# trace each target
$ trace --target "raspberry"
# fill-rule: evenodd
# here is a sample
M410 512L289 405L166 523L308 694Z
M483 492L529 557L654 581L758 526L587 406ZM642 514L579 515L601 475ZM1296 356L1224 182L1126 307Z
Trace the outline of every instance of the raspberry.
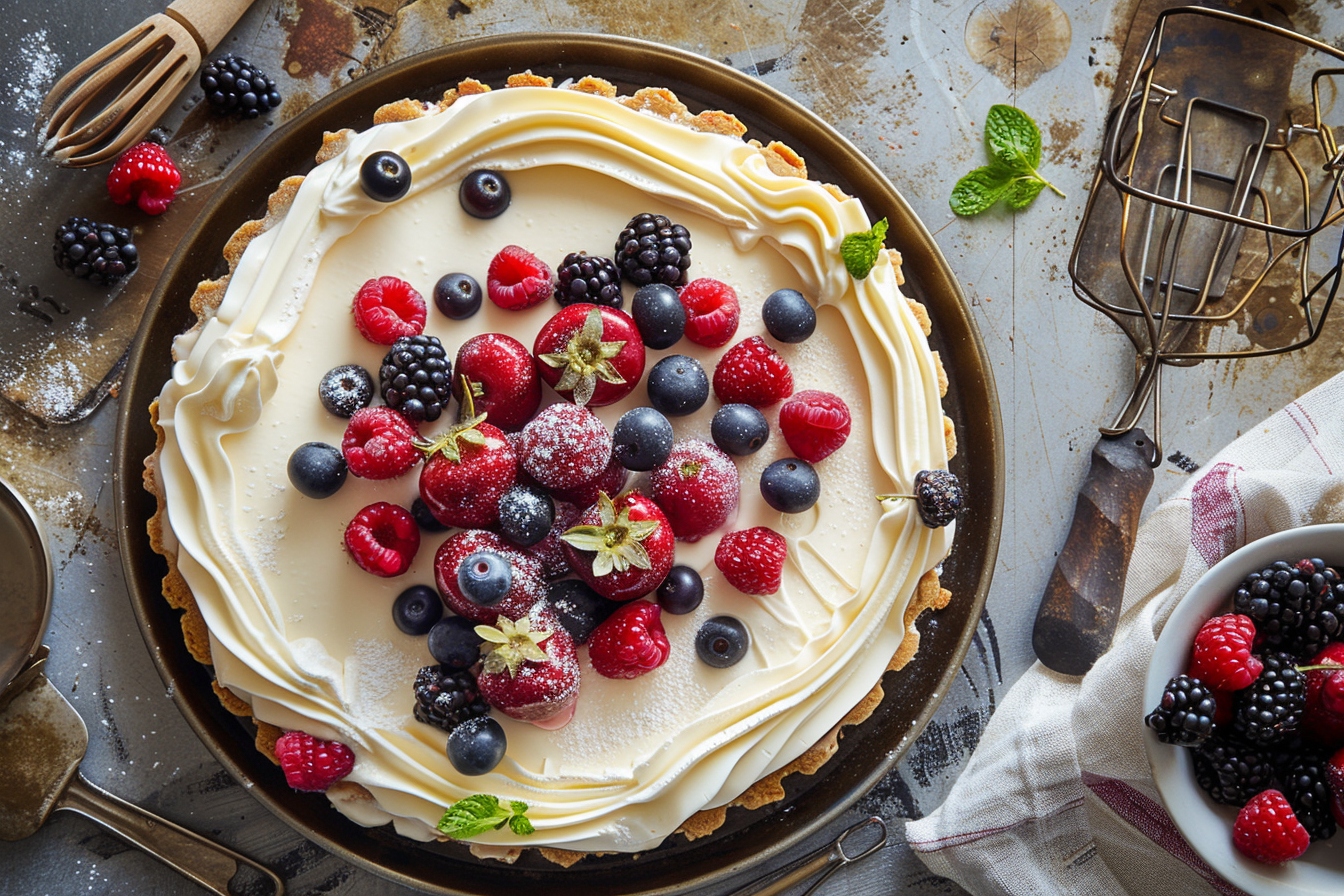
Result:
M357 477L377 480L394 478L408 472L423 455L413 442L418 432L402 415L389 407L361 408L355 412L346 428L341 447L350 472Z
M1262 792L1250 800L1238 814L1233 827L1233 842L1238 851L1256 861L1267 864L1279 864L1300 857L1310 845L1310 835L1298 820L1287 800L1280 791L1271 789Z
M759 336L754 336L737 343L721 357L715 367L712 384L716 395L723 404L747 404L757 408L768 407L790 396L793 391L793 379L790 369L782 357Z
M718 347L726 344L737 331L740 318L740 306L736 292L732 287L711 278L698 278L679 290L679 298L686 312L685 336L693 343L708 347Z
M714 560L716 566L730 584L743 593L757 595L770 595L779 590L783 565L787 554L787 545L783 536L766 527L755 527L750 529L733 531L724 536L716 549Z
M594 630L588 641L590 659L596 672L608 678L634 679L661 666L670 654L670 645L661 622L661 608L657 604L641 600L624 604Z
M108 174L107 187L112 200L121 206L135 201L141 210L150 215L161 215L170 205L181 182L181 176L171 157L160 144L149 142L142 142L132 147L120 156Z
M738 507L740 495L740 480L737 468L729 456L712 444L694 439L686 439L675 444L665 461L653 470L650 477L650 494L665 513L677 538L687 541L695 541L725 524Z
M397 505L386 502L378 502L361 509L346 528L344 540L346 547L357 564L366 571L381 577L394 577L408 570L420 545L420 530L410 512Z
M1250 653L1256 630L1250 617L1239 614L1228 614L1213 618L1204 623L1195 639L1189 671L1190 675L1221 691L1238 691L1248 686L1259 676L1264 664Z
M539 304L552 294L551 271L547 265L530 252L516 245L507 245L489 263L487 274L487 292L490 300L505 310L522 310Z
M521 435L521 464L524 470L539 483L548 488L574 488L591 481L607 468L612 452L612 436L600 419L586 408L562 402L545 408L523 428Z
M787 443L796 456L811 463L818 463L843 445L851 431L851 417L848 407L842 399L831 393L818 390L805 390L793 396L780 408L779 427Z
M427 311L424 299L409 283L396 277L386 276L368 280L359 290L354 298L353 309L356 327L365 338L377 344L391 346L398 338L418 335L423 331Z
M289 731L279 737L275 744L274 750L289 786L298 791L321 792L349 774L353 767L355 759L353 752L341 742L321 740L301 731Z

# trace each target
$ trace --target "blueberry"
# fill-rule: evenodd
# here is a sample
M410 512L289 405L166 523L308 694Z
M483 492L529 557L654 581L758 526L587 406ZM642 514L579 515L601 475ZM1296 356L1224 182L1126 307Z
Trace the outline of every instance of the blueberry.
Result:
M504 538L520 547L528 547L537 544L549 533L554 521L554 504L549 495L537 488L525 485L515 485L502 495L499 501L500 531Z
M394 622L400 631L409 635L426 635L440 620L443 614L443 604L436 589L425 585L414 585L404 590L394 601L392 610Z
M736 618L729 616L716 616L705 621L697 633L695 642L698 656L706 664L716 668L730 667L740 661L745 654L750 644L750 636L744 624Z
M290 456L287 467L288 479L300 493L311 498L326 498L338 491L346 480L347 464L340 450L330 445L319 442L308 442L298 447Z
M486 607L492 606L502 600L512 586L512 569L508 559L493 551L477 551L465 558L458 569L457 583L463 595L473 602Z
M577 643L584 644L595 628L611 615L621 604L601 596L583 581L576 579L566 579L552 583L548 589L547 600L562 625Z
M417 496L412 503L411 509L412 516L420 528L428 532L436 533L446 531L451 527L442 523L435 517L421 498Z
M695 610L703 600L704 590L702 578L696 570L688 566L676 565L671 568L666 578L657 589L657 601L666 612L675 615L685 615Z
M653 407L667 416L684 416L695 412L706 402L709 392L709 381L701 364L694 359L683 355L671 355L662 359L650 370L647 380L648 396Z
M631 409L620 417L613 430L613 455L622 466L631 471L650 471L665 461L670 453L674 438L673 428L665 416L654 408L644 406Z
M374 393L374 384L371 374L362 366L351 364L336 367L327 372L320 380L318 390L320 400L326 410L339 417L350 418L357 411L369 405Z
M792 289L781 289L772 293L765 301L762 308L762 316L766 327L771 336L783 343L801 343L811 336L815 329L817 320L815 310L801 293Z
M500 172L481 169L472 172L466 176L459 189L459 200L464 210L471 216L484 219L493 218L501 214L510 204L511 192L507 181Z
M811 463L797 458L784 458L771 463L762 473L760 479L760 491L765 500L773 509L786 513L799 513L813 506L819 498L821 487L820 480Z
M428 635L428 650L435 661L452 670L458 671L468 669L480 659L480 650L483 640L475 631L475 623L467 618L455 615L442 618L430 628Z
M452 320L461 320L471 317L481 308L483 293L478 281L467 273L454 272L445 275L436 282L433 292L434 302L439 311Z
M631 314L646 346L655 349L668 349L683 337L686 320L685 310L675 289L662 283L644 285L636 290L632 299Z
M453 729L448 737L446 751L451 764L460 774L472 776L485 774L495 768L504 757L507 745L504 729L496 720L488 716L480 716L463 722Z
M392 202L405 195L411 184L411 172L409 166L403 158L394 152L380 150L366 158L360 167L360 184L366 194L376 200L383 202Z
M746 456L754 453L762 447L768 439L770 432L768 421L758 409L746 404L725 404L715 413L711 423L711 435L716 445L729 454L737 456Z

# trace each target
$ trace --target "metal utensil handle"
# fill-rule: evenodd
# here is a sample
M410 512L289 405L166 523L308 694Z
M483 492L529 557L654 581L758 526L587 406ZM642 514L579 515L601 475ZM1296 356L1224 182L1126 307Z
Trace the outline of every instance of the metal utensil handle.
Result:
M1123 587L1142 507L1153 483L1150 441L1142 430L1136 428L1123 435L1101 438L1093 449L1089 471L1078 496L1071 526L1041 600L1033 631L1033 646L1039 659L1050 669L1069 675L1083 675L1109 647L1118 619Z
M842 866L862 859L876 852L886 844L887 834L885 824L881 818L874 816L856 823L844 831L831 843L823 846L785 866L730 894L730 896L776 896L825 869L826 873L807 892L812 893L829 874ZM880 838L874 843L852 857L845 852L844 844L848 838L864 828L876 825L880 831Z
M279 896L284 892L283 882L272 871L240 854L165 819L156 816L92 784L80 774L75 774L53 809L76 812L100 824L127 841L140 848L218 896L231 896L243 890L229 887L241 874L248 894L272 893Z

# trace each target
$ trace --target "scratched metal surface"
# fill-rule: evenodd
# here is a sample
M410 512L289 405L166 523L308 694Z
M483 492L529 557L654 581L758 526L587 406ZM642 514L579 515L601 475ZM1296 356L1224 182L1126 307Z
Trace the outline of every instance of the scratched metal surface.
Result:
M885 170L929 226L962 282L988 346L1002 399L1009 471L1003 543L988 606L958 683L907 757L877 789L805 850L868 814L881 814L892 826L894 845L829 881L820 894L956 894L960 888L928 874L900 839L900 821L938 806L1007 688L1032 661L1029 635L1035 604L1064 533L1097 429L1127 392L1131 360L1123 336L1071 296L1065 270L1133 1L1043 0L748 0L655 4L642 0L445 0L342 2L331 0L259 0L224 44L274 73L286 98L275 124L370 68L450 41L505 31L559 29L609 32L662 41L723 60L798 98L845 133ZM32 500L52 535L57 577L49 675L87 721L92 735L84 773L98 784L263 860L285 876L291 893L388 895L408 892L326 855L274 819L222 771L188 728L162 687L133 620L120 574L109 480L115 408L105 405L81 423L47 428L14 407L0 406L0 470ZM1189 470L1259 419L1344 366L1338 317L1313 351L1265 360L1211 364L1167 376L1167 462L1159 470L1150 506L1188 480ZM58 815L28 841L0 844L0 894L196 893L178 876L77 817ZM155 0L69 0L37 14L29 4L3 4L0 88L10 121L26 116L55 77L110 36L160 8ZM1045 172L1069 198L1044 193L1030 210L960 221L948 212L946 197L957 175L984 162L979 133L985 111L995 102L1011 102L1034 114L1045 134ZM59 207L76 196L97 196L98 173L57 172L38 163L27 131L0 128L0 193L6 206L5 250L45 285L50 219L79 211ZM268 124L223 126L206 117L189 90L167 121L191 184L205 191L240 153L266 136ZM1299 9L1286 8L1301 29L1338 43L1344 20L1337 3ZM0 281L0 304L30 298L27 278Z

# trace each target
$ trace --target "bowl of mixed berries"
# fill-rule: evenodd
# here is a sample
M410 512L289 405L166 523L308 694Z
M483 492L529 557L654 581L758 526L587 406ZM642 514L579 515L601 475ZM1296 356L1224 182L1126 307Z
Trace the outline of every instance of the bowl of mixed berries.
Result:
M1193 848L1223 877L1251 894L1344 893L1344 851L1336 847L1336 830L1344 821L1344 523L1285 530L1251 543L1224 558L1197 581L1173 611L1157 641L1145 687L1145 744L1157 788L1171 817Z

